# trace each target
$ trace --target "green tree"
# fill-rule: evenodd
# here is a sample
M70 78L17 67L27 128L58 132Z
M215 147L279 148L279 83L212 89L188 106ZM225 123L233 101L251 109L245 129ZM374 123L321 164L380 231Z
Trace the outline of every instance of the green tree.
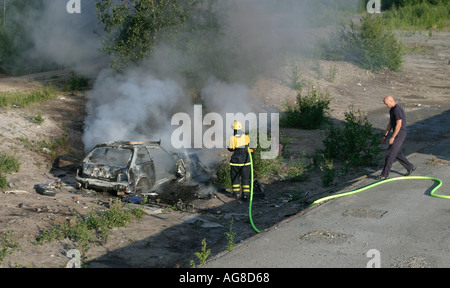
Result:
M126 0L122 1L102 0L96 0L97 15L101 23L105 25L104 29L107 34L102 36L103 45L104 45L103 51L109 53L113 58L112 66L118 70L120 70L132 64L138 63L149 55L157 43L165 39L175 40L178 33L183 30L189 30L196 29L196 25L204 19L201 12L205 11L212 0L187 0L183 1L179 0Z
M27 30L24 19L35 19L36 15L40 15L40 11L44 8L43 3L40 1L21 0L9 1L4 0L0 2L2 12L0 15L0 73L15 74L22 74L32 69L29 67L36 64L34 63L30 64L29 52L33 49L33 42Z

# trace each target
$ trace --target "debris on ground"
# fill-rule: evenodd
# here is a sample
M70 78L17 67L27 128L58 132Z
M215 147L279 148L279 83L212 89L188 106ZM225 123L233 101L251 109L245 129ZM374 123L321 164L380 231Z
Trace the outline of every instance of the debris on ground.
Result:
M49 196L55 196L58 191L60 191L61 186L61 182L59 179L55 179L55 180L45 183L36 185L35 188L37 192L38 193L42 195Z

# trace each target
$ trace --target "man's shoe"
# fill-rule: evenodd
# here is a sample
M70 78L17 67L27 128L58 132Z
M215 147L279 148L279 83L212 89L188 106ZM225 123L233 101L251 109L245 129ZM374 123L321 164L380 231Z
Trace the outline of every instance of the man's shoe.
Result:
M376 177L375 180L379 181L388 179L388 177L380 175Z
M405 176L409 176L412 172L416 170L417 167L415 166L410 170L406 172L408 173L405 173Z

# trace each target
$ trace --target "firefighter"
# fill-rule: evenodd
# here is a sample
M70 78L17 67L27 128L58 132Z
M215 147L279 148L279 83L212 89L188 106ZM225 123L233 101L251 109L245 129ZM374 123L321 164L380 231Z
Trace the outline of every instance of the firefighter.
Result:
M250 198L251 171L251 165L250 158L248 152L249 151L248 147L250 140L250 138L248 134L243 133L243 128L242 124L238 121L234 121L232 125L232 129L234 130L234 136L229 138L227 147L230 152L233 152L230 162L230 172L232 187L232 191L234 196L238 198L242 197L245 201ZM242 193L240 192L242 187Z

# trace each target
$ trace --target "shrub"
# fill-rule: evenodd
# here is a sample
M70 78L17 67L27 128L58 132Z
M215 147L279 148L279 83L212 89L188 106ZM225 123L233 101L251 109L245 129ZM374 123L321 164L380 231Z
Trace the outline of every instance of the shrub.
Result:
M345 126L341 129L337 128L335 125L331 124L327 136L323 142L324 146L324 154L327 158L347 161L351 166L358 167L371 165L379 160L379 156L380 150L378 137L374 133L372 127L368 120L366 115L364 115L353 107L350 107L350 111L345 113Z
M334 170L334 165L333 161L328 159L324 159L324 164L323 162L320 166L321 174L320 179L321 177L322 185L325 187L330 187L333 182L337 174L335 168Z
M330 98L328 92L323 92L314 86L309 86L306 95L302 96L302 91L298 91L296 104L286 103L282 109L282 114L280 118L280 125L283 127L302 128L310 130L320 128L326 121L330 107Z
M66 92L71 92L74 96L76 91L79 91L88 88L89 84L89 79L85 77L80 76L75 72L71 71L71 77L67 80L65 81L65 85L63 90Z
M340 31L332 35L330 40L326 40L322 39L318 44L318 51L321 58L334 61L338 60L351 62L365 69L376 71L384 67L397 72L401 67L403 60L404 51L402 43L396 39L389 25L386 25L381 16L375 15L367 14L361 18L361 23L358 25L352 21L348 27L342 27Z

